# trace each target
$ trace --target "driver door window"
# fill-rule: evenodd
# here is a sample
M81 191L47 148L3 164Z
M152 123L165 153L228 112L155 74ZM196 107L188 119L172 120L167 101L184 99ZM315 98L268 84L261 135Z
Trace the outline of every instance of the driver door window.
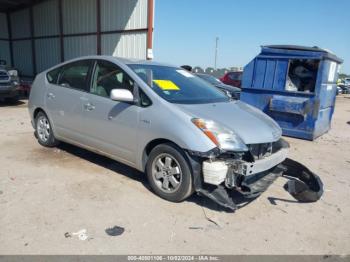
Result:
M105 61L97 61L96 66L94 72L92 84L90 89L90 93L101 96L106 97L110 97L111 90L116 89L127 89L133 93L134 89L134 83L128 75L120 68L116 65L112 63Z

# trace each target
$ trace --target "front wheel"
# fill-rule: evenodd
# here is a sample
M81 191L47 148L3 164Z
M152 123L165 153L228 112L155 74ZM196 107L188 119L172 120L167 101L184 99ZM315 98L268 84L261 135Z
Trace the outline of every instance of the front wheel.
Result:
M182 150L173 144L168 143L156 146L151 152L146 167L147 177L151 187L155 193L164 199L174 202L181 202L192 194L193 190L191 169Z

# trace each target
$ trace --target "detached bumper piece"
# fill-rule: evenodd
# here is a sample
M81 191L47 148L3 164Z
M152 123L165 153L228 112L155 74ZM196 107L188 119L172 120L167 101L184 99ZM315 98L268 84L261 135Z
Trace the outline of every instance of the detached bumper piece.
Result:
M287 178L294 178L288 181L284 187L295 199L301 202L313 202L319 200L323 193L323 184L319 177L303 165L295 161L286 158L289 144L282 140L280 147L269 156L262 159L256 159L252 162L248 162L241 159L220 158L220 154L213 159L213 157L203 161L203 155L202 157L189 154L193 169L195 190L199 194L207 197L221 206L229 209L233 211L262 194L278 177L283 176Z
M290 159L286 159L285 161L270 171L248 177L242 182L241 187L243 190L238 191L247 199L254 199L267 190L270 185L280 176L295 178L288 181L284 186L285 190L289 192L297 201L306 203L311 202L315 202L319 200L323 194L323 184L320 178L306 167L299 163ZM201 195L205 196L212 200L221 206L234 211L242 206L243 201L232 196L232 190L230 190L221 185L215 186L207 186L197 189L197 192Z
M315 174L303 165L295 161L290 159L286 159L282 164L282 165L285 170L283 174L286 178L287 177L297 178L298 180L293 179L288 181L284 186L285 190L287 190L294 198L300 202L315 202L319 200L323 194L324 190L323 188L323 184L319 176Z

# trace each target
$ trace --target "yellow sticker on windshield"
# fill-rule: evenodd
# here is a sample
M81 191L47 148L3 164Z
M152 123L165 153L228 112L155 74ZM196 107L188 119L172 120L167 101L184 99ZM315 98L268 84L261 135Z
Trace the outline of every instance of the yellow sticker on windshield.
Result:
M153 82L155 82L162 90L166 90L166 91L170 90L177 91L175 90L180 90L180 89L176 84L169 80L153 80Z

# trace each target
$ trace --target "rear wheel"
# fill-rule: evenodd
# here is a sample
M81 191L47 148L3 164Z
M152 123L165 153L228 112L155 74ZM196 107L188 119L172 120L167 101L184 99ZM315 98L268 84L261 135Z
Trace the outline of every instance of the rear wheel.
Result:
M37 115L35 119L35 134L39 143L43 146L48 147L54 147L58 145L59 141L55 138L53 133L52 126L47 116L44 112L40 111Z
M146 167L147 177L151 187L155 193L164 199L174 202L181 202L192 194L193 190L191 169L182 150L173 144L168 143L156 146L151 152Z

